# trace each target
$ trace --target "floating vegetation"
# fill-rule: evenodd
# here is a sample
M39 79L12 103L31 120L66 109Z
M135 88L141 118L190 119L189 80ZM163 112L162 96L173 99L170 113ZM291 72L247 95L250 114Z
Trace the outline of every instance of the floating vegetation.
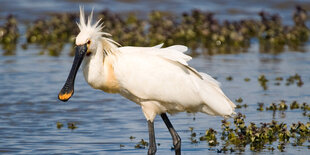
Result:
M6 18L6 22L4 25L0 26L0 44L2 45L2 49L6 51L2 54L5 55L10 55L14 54L14 52L16 48L16 44L18 40L19 34L18 28L17 25L18 24L16 19L14 16L10 15Z
M283 81L283 78L281 77L276 77L275 80L278 81Z
M248 78L244 78L245 83L246 82L248 82L252 79Z
M305 111L310 111L310 105L308 103L304 102L303 103L300 108Z
M132 140L136 138L137 137L131 136L130 135L129 139Z
M73 130L77 128L76 123L72 122L68 122L70 123L67 123L68 129L69 129Z
M240 104L236 105L236 108L238 109L243 108L247 108L249 106L246 104Z
M300 107L298 102L297 101L293 101L290 105L290 109L292 110L295 109L299 109L299 107Z
M241 109L242 107L242 105L238 104L237 104L235 108L237 109Z
M288 86L292 85L296 83L297 86L300 87L304 84L300 75L296 73L295 75L290 75L286 80L286 81L285 85ZM263 88L265 90L269 89L268 88L268 84L267 86L269 80L268 80L264 74L263 74L258 77L258 80L260 84ZM274 85L279 86L280 86L282 81L284 81L284 78L282 77L277 77L273 80L275 81Z
M286 80L286 84L287 86L295 83L296 81L297 86L301 87L304 83L303 82L300 75L296 73L295 75L291 76L289 76Z
M278 110L278 108L276 104L277 103L273 103L268 107L266 107L266 110L270 110L274 111Z
M286 104L286 101L282 100L281 99L280 103L276 104L278 103L272 103L268 106L266 107L266 111L285 111L289 109L292 110L296 109L300 109L304 111L303 114L306 116L308 116L307 111L310 111L310 105L308 103L304 102L301 104L300 105L297 101L293 101L289 106ZM257 110L260 111L264 111L264 103L258 103L258 107Z
M137 149L144 149L148 147L148 142L143 139L142 139L136 144L135 144L134 148ZM130 137L131 141L132 140L136 138L137 137L131 136ZM158 143L157 142L157 146L160 146L162 144ZM123 147L125 147L124 144ZM171 149L173 149L172 147Z
M221 140L221 144L224 144L223 148L217 151L223 152L228 151L227 146L229 145L233 145L235 146L229 150L234 151L239 150L237 151L243 152L248 144L251 151L257 152L266 149L270 151L274 151L275 149L274 147L268 146L274 142L278 141L277 149L281 152L285 151L285 147L291 140L293 141L292 146L302 146L310 137L310 123L303 124L302 122L294 123L289 127L284 123L279 123L276 121L272 121L269 123L260 123L260 126L254 123L250 123L247 127L245 124L245 115L238 113L234 118L233 125L234 123L234 127L231 127L229 122L225 120L222 121L222 125ZM200 141L208 141L210 146L215 146L219 144L217 140L217 132L212 129L208 129L204 136L200 137Z
M284 111L282 110L287 110L288 106L286 105L286 101L282 100L281 99L279 106L278 104L278 109Z
M105 23L105 31L111 33L113 39L124 46L128 45L135 46L153 46L164 42L166 47L175 44L183 44L187 46L191 49L192 54L199 50L211 55L216 54L225 54L246 52L250 45L250 40L256 37L259 41L260 51L266 53L278 53L283 51L285 46L298 51L308 40L310 35L310 30L306 27L307 14L305 10L299 6L297 6L292 18L295 24L291 26L281 24L281 18L276 14L270 14L266 12L259 12L260 20L247 19L238 21L226 21L221 22L214 18L214 13L198 10L193 10L190 12L185 12L178 16L167 12L155 11L150 12L147 19L140 19L134 13L130 13L123 15L106 10L96 13L98 18L102 18ZM41 45L43 52L47 50L49 55L58 56L66 43L70 43L74 48L74 38L79 31L75 23L78 19L77 14L63 13L55 13L45 19L38 19L27 26L26 35L27 43L23 43L22 47L27 49L27 44L33 44ZM5 45L16 44L18 35L17 23L15 17L9 16L5 25L0 27L0 41ZM11 49L5 46L3 48Z
M205 133L197 139L197 134L201 135L203 133L195 133L193 127L189 127L191 143L195 144L203 142L207 142L210 147L222 146L220 147L222 148L214 150L218 153L235 152L244 152L247 146L249 146L249 149L254 152L259 152L263 150L273 152L277 150L280 152L285 152L287 145L308 147L303 144L309 142L310 138L310 122L304 123L301 122L293 123L290 126L285 123L272 120L271 122L267 123L262 123L256 124L250 121L249 125L245 125L246 116L240 113L238 113L233 119L232 123L226 120L222 120L221 129L220 133L212 128L207 129ZM135 146L136 149L143 149L148 147L148 143L142 139ZM282 109L288 109L284 106L285 102L281 100L279 104L274 104L277 106L272 106L273 108ZM304 107L309 109L309 105L305 103ZM263 103L258 106L262 107ZM292 102L295 104L297 102Z
M74 44L74 39L76 35L79 32L76 25L73 21L77 21L77 17L73 14L56 14L47 19L43 20L43 19L36 20L32 25L28 26L26 33L27 44L28 43L34 43L42 46L42 48L47 50L49 55L53 56L57 56L61 53L63 46L64 48L65 43L69 43Z
M243 101L243 100L240 96L239 98L234 100L238 103L240 103L238 104L236 104L236 109L239 109L243 107L246 108L249 106L247 104L239 104L242 103Z
M267 84L268 80L269 81L265 76L264 74L263 74L259 76L258 79L259 82L263 89L266 90L268 89Z
M193 132L194 128L195 127L189 127L190 132Z
M198 143L198 140L196 138L196 133L194 132L194 128L193 127L189 127L190 133L191 131L190 139L192 144L194 144ZM173 147L170 149L175 149Z
M77 127L75 122L68 122L67 124L67 128L73 130L77 128ZM62 129L60 128L64 127L64 124L60 122L57 122L56 125L57 129Z
M231 76L229 76L227 77L226 78L227 81L232 81L233 79L233 77Z
M217 142L216 134L218 133L213 129L211 128L207 130L206 129L205 135L200 137L199 140L202 141L207 141L210 147L211 146L215 146L220 143Z
M59 122L56 123L57 129L60 129L64 126L63 123Z
M147 142L143 139L141 139L135 146L136 149L146 149L144 148L148 147L148 142Z
M259 107L256 109L259 111L263 111L264 109L264 103L259 102L258 105Z
M239 98L235 100L236 102L241 103L243 102L243 100L240 96Z

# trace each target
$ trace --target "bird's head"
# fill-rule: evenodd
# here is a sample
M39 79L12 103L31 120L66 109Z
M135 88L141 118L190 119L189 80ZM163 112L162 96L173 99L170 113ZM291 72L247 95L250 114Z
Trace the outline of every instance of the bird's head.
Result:
M94 24L92 24L93 14L93 10L91 13L88 17L87 24L85 21L84 11L83 7L80 7L80 22L78 23L77 24L81 32L77 35L76 40L76 48L75 57L73 62L72 67L66 82L59 94L58 97L61 101L67 101L73 95L74 91L74 83L76 75L77 72L85 56L89 56L95 53L97 50L99 44L102 39L105 39L110 41L110 39L102 37L105 36L110 36L110 34L101 31L103 27L103 23L100 23L101 19L99 20Z
M105 36L112 36L108 33L104 32L102 32L103 26L103 21L102 23L100 18L95 24L92 24L93 14L93 10L91 13L88 17L87 23L86 24L85 18L84 11L83 7L80 7L80 23L77 23L78 26L80 31L76 38L75 43L77 47L86 46L87 48L86 54L90 54L92 52L96 52L97 46L104 35Z

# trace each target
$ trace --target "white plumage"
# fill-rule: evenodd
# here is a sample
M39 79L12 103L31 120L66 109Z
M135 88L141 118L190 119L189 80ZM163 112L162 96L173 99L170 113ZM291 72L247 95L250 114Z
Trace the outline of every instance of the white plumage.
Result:
M153 121L156 115L167 112L170 113L183 112L183 111L195 113L196 112L202 112L212 115L229 116L233 114L235 106L225 95L222 91L218 82L210 76L204 73L198 72L187 64L187 61L191 60L190 56L184 54L187 50L187 46L178 45L162 48L162 44L152 47L135 47L131 46L117 47L114 42L109 39L101 36L108 34L100 32L102 28L98 21L95 25L91 25L92 13L90 16L86 25L85 23L83 10L81 12L81 22L79 25L81 31L77 38L77 45L85 43L89 40L91 40L90 50L92 54L84 59L83 69L85 79L93 88L103 90L107 92L118 93L142 106L143 111L147 119ZM109 87L110 83L109 74L113 74L113 80L115 87ZM111 66L112 70L107 69Z
M120 83L122 89L124 89L121 94L126 97L144 106L143 100L147 100L146 104L154 104L154 106L148 106L153 109L143 109L146 116L148 120L153 121L155 115L167 112L172 113L187 111L188 112L200 112L207 113L211 115L215 115L228 116L233 114L234 105L224 94L221 90L217 81L206 74L200 73L189 67L186 62L192 58L182 53L188 49L185 46L179 45L163 48L158 48L150 47L146 48L124 47L118 48L119 52L118 58L114 65L115 74Z
M164 114L167 113L188 112L193 113L200 112L212 115L227 116L231 116L234 112L235 104L230 101L221 90L220 85L217 81L207 74L199 72L187 64L187 61L191 60L190 56L184 54L187 50L187 46L178 45L162 48L162 44L152 47L131 47L133 46L118 47L116 42L105 37L110 34L101 31L103 25L99 25L99 21L95 24L91 26L92 13L89 18L87 24L85 22L83 9L80 9L80 22L78 25L81 31L75 40L80 49L87 51L83 56L83 71L85 79L93 88L102 90L111 93L118 93L140 105L146 118L149 123L149 129L153 128L153 121L156 115L161 115L172 135L176 147L179 139L171 124ZM68 100L74 92L69 89L60 93L59 98L64 101ZM156 153L156 145L149 144L154 147L149 149L149 154ZM150 139L151 137L152 130L150 130ZM179 151L175 150L180 154L180 145ZM153 144L155 140L150 141ZM170 131L171 127L174 131Z
M153 121L156 115L167 112L170 113L183 112L183 111L195 113L196 112L202 112L212 115L229 116L234 113L234 109L235 105L229 100L221 90L218 82L207 74L198 72L189 66L186 62L192 58L182 52L187 51L187 47L180 45L176 45L165 48L161 48L161 46L149 47L134 47L128 46L119 48L112 43L102 38L104 43L112 53L105 55L103 51L103 45L97 47L97 51L93 52L91 56L85 58L83 68L85 80L96 89L101 89L109 93L111 89L105 89L103 85L108 85L106 78L112 73L115 76L118 87L116 92L133 101L142 106L145 115L147 119ZM113 66L113 71L109 71L104 67L109 65Z

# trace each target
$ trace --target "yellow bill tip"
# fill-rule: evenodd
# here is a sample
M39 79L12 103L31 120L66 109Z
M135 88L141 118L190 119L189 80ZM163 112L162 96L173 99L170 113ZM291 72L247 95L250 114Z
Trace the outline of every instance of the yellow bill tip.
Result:
M72 96L73 92L72 90L71 92L62 94L60 93L58 96L59 100L64 101L70 100L68 99Z

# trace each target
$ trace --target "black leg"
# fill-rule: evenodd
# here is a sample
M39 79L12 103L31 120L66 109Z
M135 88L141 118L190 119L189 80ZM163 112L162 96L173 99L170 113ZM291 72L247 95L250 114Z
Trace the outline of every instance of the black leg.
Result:
M173 127L171 123L166 114L167 113L163 113L162 115L161 113L161 116L167 127L172 137L173 141L174 148L175 150L175 154L177 155L181 155L181 139L178 134Z
M149 138L149 144L148 155L155 155L157 149L156 146L155 136L154 127L154 122L148 121Z

